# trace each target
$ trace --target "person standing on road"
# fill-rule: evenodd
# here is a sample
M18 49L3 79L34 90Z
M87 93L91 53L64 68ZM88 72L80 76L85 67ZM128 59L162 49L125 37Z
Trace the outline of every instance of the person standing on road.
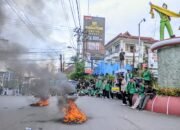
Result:
M126 81L123 75L121 77L121 91L122 101L123 105L126 105L127 104L126 99L126 84L127 86Z
M102 86L102 81L100 77L99 77L96 82L96 94L98 94L100 90L100 89Z
M106 93L105 86L107 82L107 80L104 80L102 85L102 89L103 93L102 96L105 98L106 97Z
M112 87L114 86L114 82L111 80L109 81L110 87L110 95L113 100L114 97L114 93L112 91Z
M110 86L110 82L109 79L105 85L105 94L108 99L110 98L110 93L111 87Z
M130 108L132 105L132 100L133 96L136 92L136 85L133 79L134 78L131 78L127 85L126 90L127 95L129 103Z

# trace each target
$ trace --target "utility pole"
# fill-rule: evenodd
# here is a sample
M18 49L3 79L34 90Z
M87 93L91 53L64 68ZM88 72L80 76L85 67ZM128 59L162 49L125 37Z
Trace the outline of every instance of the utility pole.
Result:
M63 67L62 58L62 54L60 54L60 59L59 57L60 63L60 71L63 72Z
M85 52L87 52L87 46L88 36L88 32L85 28L83 31L83 57L84 59L86 55Z
M63 66L62 69L64 73L65 67L65 55L63 55Z
M134 46L133 51L133 70L135 66L135 51L136 51Z
M144 17L138 24L138 32L139 36L138 41L138 66L140 62L140 57L141 49L140 51L141 47L141 38L140 40L141 36L141 27L140 29L141 23L146 21Z
M81 40L81 36L82 32L81 33L81 28L75 28L75 30L74 30L76 34L74 35L77 36L77 59L79 59L80 53L80 46L81 42L80 44Z

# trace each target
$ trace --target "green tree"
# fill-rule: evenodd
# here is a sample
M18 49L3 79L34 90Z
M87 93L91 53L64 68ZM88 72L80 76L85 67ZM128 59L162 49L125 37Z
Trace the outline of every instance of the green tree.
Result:
M71 57L71 59L74 63L75 64L75 68L74 72L71 73L69 77L71 79L76 80L80 78L84 78L85 74L84 71L85 71L84 67L85 69L85 65L84 61L80 61L76 56L72 56L74 57Z

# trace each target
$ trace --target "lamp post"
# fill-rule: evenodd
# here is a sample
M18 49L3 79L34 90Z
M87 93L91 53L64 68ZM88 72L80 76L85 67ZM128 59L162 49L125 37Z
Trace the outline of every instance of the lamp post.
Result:
M138 66L140 62L140 53L141 49L140 51L141 47L141 38L140 40L141 34L141 29L140 31L141 27L140 29L141 23L146 21L144 17L138 24L138 35L139 33L138 42Z

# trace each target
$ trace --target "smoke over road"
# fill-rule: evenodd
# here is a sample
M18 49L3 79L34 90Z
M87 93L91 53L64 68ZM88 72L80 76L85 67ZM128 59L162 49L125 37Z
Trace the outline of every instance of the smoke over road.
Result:
M20 44L8 42L7 40L1 40L0 43L0 62L4 64L6 68L18 74L19 78L17 78L23 80L23 77L26 75L33 79L31 80L30 78L31 83L30 84L30 92L35 96L40 98L41 99L47 99L51 93L51 89L52 90L59 96L61 96L62 97L58 99L66 98L66 95L75 91L74 89L68 81L66 77L63 73L58 72L58 73L51 72L47 67L44 67L38 64L25 62L22 59L24 52L28 51L28 49Z

